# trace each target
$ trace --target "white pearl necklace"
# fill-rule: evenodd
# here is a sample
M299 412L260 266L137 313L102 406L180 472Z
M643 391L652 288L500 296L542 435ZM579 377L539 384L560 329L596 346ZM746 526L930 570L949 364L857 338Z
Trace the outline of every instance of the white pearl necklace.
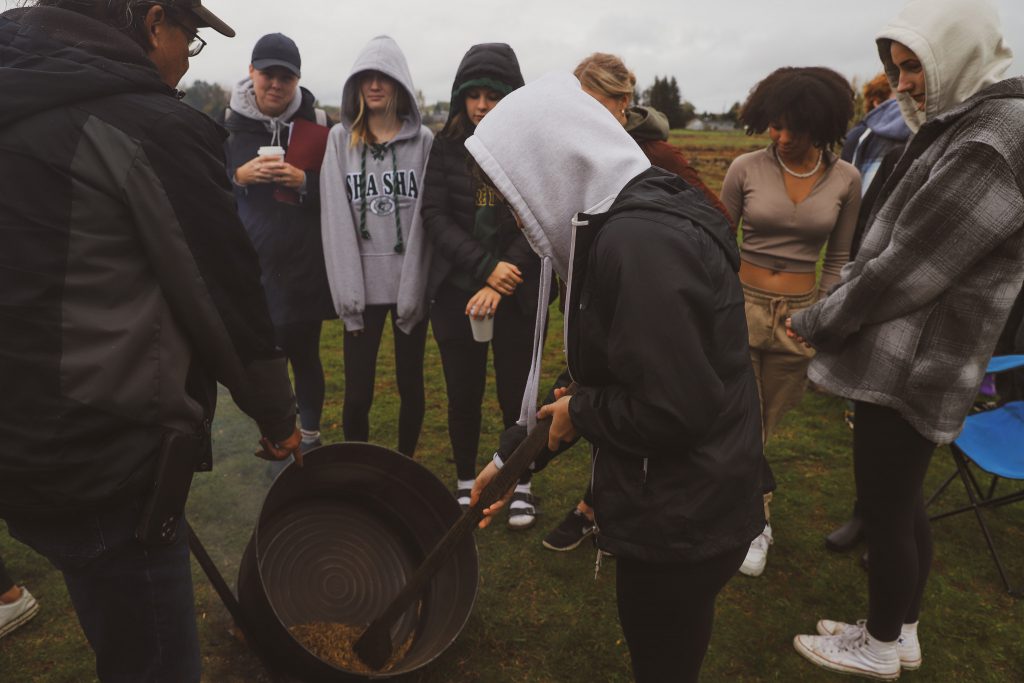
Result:
M776 149L775 154L776 159L783 170L791 176L801 179L809 178L817 173L821 166L823 155L822 150L819 150L819 155L815 166L809 171L805 173L797 173L787 167Z

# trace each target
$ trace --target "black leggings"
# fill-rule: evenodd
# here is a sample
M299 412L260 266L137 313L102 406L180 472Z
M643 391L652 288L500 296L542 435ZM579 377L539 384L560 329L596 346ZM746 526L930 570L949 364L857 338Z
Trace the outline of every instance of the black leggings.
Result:
M477 471L477 458L481 431L483 395L486 388L488 347L493 347L496 390L504 428L512 426L519 418L521 403L530 370L535 319L523 313L514 297L504 297L499 305L494 323L494 335L490 344L475 342L465 309L471 295L446 283L439 291L432 308L431 316L444 370L448 403L448 429L458 478L463 480L474 479ZM519 483L530 482L531 473L527 471Z
M651 563L621 558L616 560L616 581L619 618L630 653L636 683L696 683L711 637L716 596L740 567L748 550L745 546L698 563Z
M414 455L425 413L424 380L424 355L428 321L425 319L416 325L411 334L404 334L395 323L395 305L372 305L366 307L363 313L364 328L360 334L346 333L344 339L345 393L342 413L344 437L348 441L367 441L369 437L369 415L373 400L377 357L387 314L391 313L395 358L396 378L400 402L398 433L398 451L410 457Z
M8 573L4 564L2 556L0 558L0 594L6 593L14 587L14 582Z
M325 394L325 381L319 351L322 321L314 321L284 325L275 327L275 335L278 346L283 350L291 365L294 377L295 392L301 427L310 431L320 430L321 417Z
M930 524L925 510L922 486L935 445L921 435L893 409L866 402L857 402L854 434L854 468L857 496L865 524L869 554L869 606L867 627L872 636L881 641L890 642L898 638L903 624L917 622L924 589L931 565L933 550Z

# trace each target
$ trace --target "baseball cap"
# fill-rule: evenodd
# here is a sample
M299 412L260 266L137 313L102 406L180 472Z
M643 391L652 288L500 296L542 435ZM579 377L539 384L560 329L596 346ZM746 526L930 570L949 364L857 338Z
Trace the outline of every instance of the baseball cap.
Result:
M234 30L214 14L202 4L202 0L160 0L159 4L174 8L180 11L189 13L196 17L198 27L208 27L212 28L219 33L227 37L234 37L236 34Z
M258 40L253 50L251 61L252 66L258 70L264 70L274 66L280 66L286 68L301 78L301 57L297 46L293 40L280 33L272 33L264 36Z

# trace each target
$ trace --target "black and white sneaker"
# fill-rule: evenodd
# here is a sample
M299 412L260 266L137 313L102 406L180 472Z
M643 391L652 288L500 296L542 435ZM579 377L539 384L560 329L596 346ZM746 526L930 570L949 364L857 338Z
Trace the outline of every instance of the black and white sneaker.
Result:
M585 540L594 534L597 525L578 509L574 507L566 516L560 524L556 527L543 539L542 544L546 549L562 552L575 549Z

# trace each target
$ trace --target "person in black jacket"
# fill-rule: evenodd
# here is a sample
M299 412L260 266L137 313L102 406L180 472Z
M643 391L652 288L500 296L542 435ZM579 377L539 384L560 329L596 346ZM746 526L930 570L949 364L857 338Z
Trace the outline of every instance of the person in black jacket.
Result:
M507 94L524 84L516 54L503 42L471 46L460 63L453 86L449 119L433 145L427 167L422 214L425 228L435 247L432 280L441 281L431 308L431 322L441 355L447 387L449 432L457 473L456 496L466 508L477 468L482 403L486 380L488 344L474 341L469 318L493 318L493 350L498 399L506 429L517 421L530 364L535 325L540 262L516 226L514 217L489 188L470 176L465 141L488 112ZM528 474L521 479L509 507L509 528L528 529L536 522L536 506Z
M210 118L179 101L176 85L203 44L197 32L207 26L229 37L235 33L197 0L79 2L71 0L40 0L0 15L0 88L5 93L0 115L0 337L0 511L12 537L34 548L61 570L84 633L95 653L98 678L104 683L199 682L201 669L185 520L180 508L192 470L211 468L210 428L219 382L228 388L239 407L258 423L266 452L280 460L298 451L300 440L285 359L275 348L255 252L239 220L224 169L223 132ZM148 504L158 504L167 533L145 534Z
M506 97L465 143L476 162L514 211L533 250L542 256L542 282L548 282L551 267L568 282L565 335L568 368L578 387L573 396L557 392L557 400L541 409L539 417L552 416L548 453L534 465L538 470L561 445L583 437L594 446L592 481L599 548L617 556L616 584L619 615L637 682L696 681L711 634L715 597L742 562L750 541L760 533L765 521L760 487L761 421L757 388L750 360L742 292L738 278L739 254L727 220L707 202L703 194L674 175L652 166L619 123L568 74L550 74ZM472 499L493 479L508 453L500 452L477 477ZM536 374L531 374L526 398L536 400ZM483 527L504 503L488 507Z
M319 169L302 170L278 158L260 157L260 147L278 145L288 150L292 122L299 119L329 127L331 123L322 110L316 110L314 94L299 86L301 59L299 51L292 39L278 33L263 36L254 47L248 76L236 85L224 120L229 136L224 145L228 176L233 183L240 216L260 259L261 275L278 346L284 351L292 366L304 451L320 445L320 423L325 391L325 381L319 351L322 320L336 317L327 280L321 239ZM288 188L294 192L281 198L279 188Z

